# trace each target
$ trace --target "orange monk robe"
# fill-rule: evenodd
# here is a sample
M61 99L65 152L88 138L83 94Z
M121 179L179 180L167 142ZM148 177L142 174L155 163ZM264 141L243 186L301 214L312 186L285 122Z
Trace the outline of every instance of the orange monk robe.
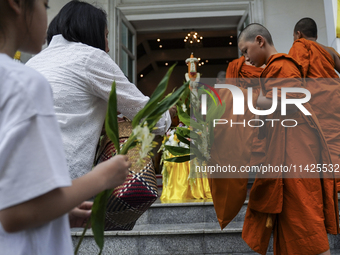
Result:
M254 135L254 128L248 125L244 126L239 124L231 126L231 121L235 123L249 120L254 118L254 114L249 111L247 104L247 100L244 100L245 115L233 115L233 107L228 103L224 113L220 119L228 120L228 124L217 124L214 130L214 142L210 151L211 158L208 165L212 167L218 166L223 167L231 166L238 170L243 166L249 166L251 154L252 143ZM237 215L245 201L247 193L248 173L241 173L237 171L233 173L230 172L214 173L208 175L209 183L212 197L218 221L222 229L228 225L233 218ZM229 89L217 89L218 93L222 101L231 103L234 99ZM241 88L245 98L247 98L247 89ZM257 94L253 93L253 102L257 101Z
M230 62L227 69L226 74L226 78L259 78L261 73L263 70L263 68L257 67L251 65L247 65L245 62L245 58L246 57L242 56L238 59L236 59ZM247 87L245 86L239 85L245 88Z
M288 176L296 178L287 178L285 173L279 172L268 176L271 178L256 178L250 193L249 202L245 218L242 237L253 250L261 254L266 254L271 233L274 232L274 254L285 254L289 255L300 254L317 254L327 251L329 247L327 233L335 234L339 233L339 226L336 185L333 173L321 173L327 179L320 179L320 173L293 173ZM286 128L279 124L271 128L270 123L264 127L267 140L266 160L264 164L274 166L307 165L321 163L327 164L331 162L328 148L317 119L309 104L305 102L304 106L313 116L306 116L299 111L284 117L277 111L267 118L276 119L295 119L299 124L295 127ZM277 87L280 96L280 88L284 86L301 87L301 67L296 61L286 54L276 54L271 56L261 75L261 84L264 95L268 98L272 97L272 88ZM267 228L266 224L269 214L273 220L273 226ZM291 78L284 81L277 79L265 79L268 78ZM299 97L299 94L288 94L287 97Z
M245 115L233 115L233 108L230 106L233 99L231 92L226 89L219 89L218 93L222 101L227 102L227 107L224 114L221 118L229 121L228 125L216 125L214 132L214 143L211 150L211 159L208 165L215 166L232 166L238 169L242 166L249 166L251 160L254 148L251 144L255 144L258 140L256 136L259 130L249 126L237 125L231 127L229 122L242 122L244 119L249 120L255 117L249 110L245 99ZM234 174L230 174L226 173L221 175L215 174L209 175L209 183L215 210L221 229L227 226L233 218L237 215L245 201L247 193L248 173ZM245 59L242 55L242 57L230 62L226 73L226 82L241 87L244 97L247 98L247 87L256 85L253 92L253 102L256 102L260 88L258 78L263 68L257 68L253 66L249 66L244 63ZM260 153L264 154L263 149ZM237 79L228 79L230 78L239 78ZM259 143L261 146L264 142Z
M260 90L260 86L257 80L260 76L260 75L263 70L263 68L245 64L245 57L241 56L240 58L236 59L229 63L226 73L226 78L238 78L236 85L246 89L249 87L253 87L253 93L259 94ZM258 129L256 129L252 146L252 154L251 158L250 165L259 165L263 162L265 155L265 139L258 139Z
M311 93L311 100L309 101L319 121L329 147L333 164L340 164L340 80L334 69L335 64L333 58L329 52L316 42L304 39L300 39L295 41L289 53L294 59L302 65L303 69L303 76L306 78L328 78L326 79L308 79L305 86ZM338 189L340 192L340 173L335 173L336 178L338 178Z

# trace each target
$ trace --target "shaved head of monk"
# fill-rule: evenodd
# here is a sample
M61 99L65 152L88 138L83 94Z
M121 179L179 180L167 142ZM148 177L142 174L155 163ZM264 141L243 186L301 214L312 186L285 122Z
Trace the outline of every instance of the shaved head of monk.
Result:
M294 32L293 37L294 35L294 41L298 39L304 38L307 39L315 41L317 38L317 26L316 22L312 19L307 17L305 18L303 18L297 22L294 28Z
M273 43L271 35L267 29L263 26L256 23L254 23L247 26L241 33L238 38L238 46L240 50L245 57L245 60L249 62L256 67L260 67L264 64L266 64L270 56L277 53Z

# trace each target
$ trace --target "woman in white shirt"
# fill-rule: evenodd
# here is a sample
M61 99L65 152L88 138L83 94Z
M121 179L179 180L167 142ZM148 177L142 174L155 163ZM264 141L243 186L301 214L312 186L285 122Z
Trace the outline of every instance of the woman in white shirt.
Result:
M83 175L91 170L95 154L96 147L105 118L108 100L112 82L116 81L118 108L119 112L131 120L143 108L149 98L141 93L135 85L129 82L121 70L107 53L109 51L107 37L108 32L105 12L85 2L72 1L65 5L51 23L48 30L48 39L52 38L48 47L29 61L27 65L37 70L44 75L52 86L56 115L60 125L70 173L73 179ZM157 124L156 134L164 134L171 124L170 112L166 112Z

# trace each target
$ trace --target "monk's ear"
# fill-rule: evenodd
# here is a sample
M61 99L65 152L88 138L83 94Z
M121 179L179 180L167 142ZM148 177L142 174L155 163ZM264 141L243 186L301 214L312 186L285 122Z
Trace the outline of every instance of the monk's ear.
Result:
M258 43L260 47L264 47L263 46L265 42L265 40L263 36L259 35L258 34L255 38L255 42Z
M303 38L303 36L302 32L298 31L297 30L296 35L297 39L299 39Z

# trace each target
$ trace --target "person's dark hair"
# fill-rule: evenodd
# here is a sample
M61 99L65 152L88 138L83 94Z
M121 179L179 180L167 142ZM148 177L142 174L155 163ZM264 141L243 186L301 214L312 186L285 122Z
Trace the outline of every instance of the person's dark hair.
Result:
M296 24L294 28L294 33L296 34L299 30L304 36L308 37L317 38L317 25L315 21L311 18L307 17L299 20Z
M106 12L88 3L74 0L65 5L51 22L48 28L47 35L47 40L49 44L53 36L58 34L62 34L65 39L69 41L76 42L80 42L96 48L103 49L101 50L105 51L105 29L107 26L107 17Z
M59 34L61 34L61 32L59 32L58 27L58 14L57 16L53 18L48 27L47 36L46 41L47 39L47 44L49 45L51 41L53 36Z
M256 37L256 36L260 35L265 38L267 42L271 45L273 45L273 41L271 35L267 29L263 26L260 24L256 23L252 23L245 27L243 31L240 34L238 38L238 41L242 40L249 41L254 41Z

